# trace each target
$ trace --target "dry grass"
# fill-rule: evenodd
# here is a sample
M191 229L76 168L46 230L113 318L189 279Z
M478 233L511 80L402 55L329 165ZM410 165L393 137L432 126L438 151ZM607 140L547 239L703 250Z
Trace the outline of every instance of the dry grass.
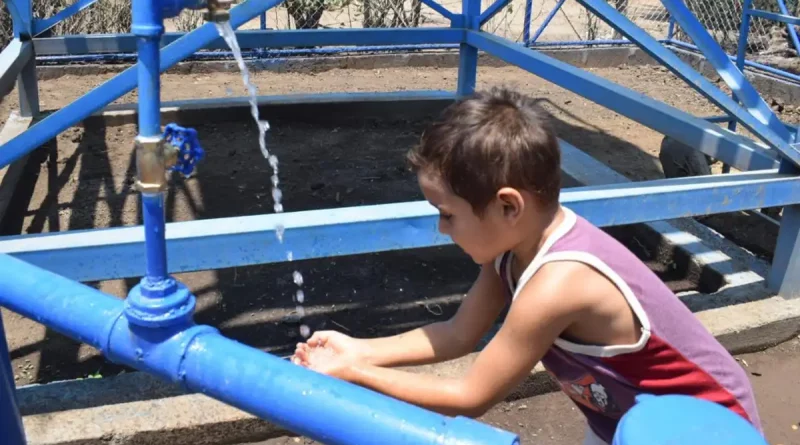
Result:
M117 33L130 32L132 20L131 9L131 0L100 0L95 4L55 26L50 32L54 35L98 33ZM50 17L75 1L73 0L33 0L33 14L35 18L45 18ZM8 3L4 2L0 14L0 45L5 46L11 39L13 35L12 19L7 7Z

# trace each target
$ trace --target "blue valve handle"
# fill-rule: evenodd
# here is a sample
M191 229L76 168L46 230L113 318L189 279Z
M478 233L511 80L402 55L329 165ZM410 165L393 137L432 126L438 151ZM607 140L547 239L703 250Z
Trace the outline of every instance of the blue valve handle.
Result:
M197 163L204 158L204 151L200 145L196 130L189 128L184 128L172 123L165 126L164 139L165 143L169 144L178 149L177 163L169 169L182 173L186 177L191 175Z

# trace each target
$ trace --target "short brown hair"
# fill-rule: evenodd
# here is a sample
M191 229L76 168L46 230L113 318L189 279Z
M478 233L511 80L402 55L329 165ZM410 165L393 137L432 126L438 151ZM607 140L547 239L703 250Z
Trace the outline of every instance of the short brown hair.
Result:
M475 213L480 215L494 198L499 189L506 186L525 190L533 194L544 208L550 208L558 203L561 185L561 157L558 142L547 113L533 99L507 89L496 88L486 92L478 92L447 107L438 119L424 131L420 143L408 153L408 161L414 171L429 171L439 174L444 182L450 186L454 193L470 203Z

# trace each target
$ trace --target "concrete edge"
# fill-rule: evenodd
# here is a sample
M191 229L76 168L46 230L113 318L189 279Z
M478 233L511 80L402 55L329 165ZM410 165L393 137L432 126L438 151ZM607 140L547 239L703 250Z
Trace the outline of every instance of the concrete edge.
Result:
M29 156L26 155L9 165L0 169L0 224L2 224L9 206L13 198L17 186L22 178ZM21 117L16 111L12 111L0 132L0 147L9 141L25 131L31 126L33 119L28 117Z
M201 394L178 394L170 397L119 403L60 411L26 415L23 420L30 445L119 445L192 444L196 445L238 443L294 434L280 427ZM719 341L733 354L759 350L792 338L800 332L800 300L783 300L779 296L701 312L696 315ZM59 397L71 393L81 393L83 397L91 398L104 379L92 379L19 388L21 410L27 410L27 401ZM537 365L526 380L508 399L516 400L555 391L557 388L541 365ZM461 375L477 357L477 352L459 359L439 364L404 369L444 376ZM149 376L135 373L114 377L114 391L139 392L142 380L149 380L152 386L162 385L166 391L177 391ZM750 286L736 286L721 293L753 292ZM107 394L96 394L101 398Z

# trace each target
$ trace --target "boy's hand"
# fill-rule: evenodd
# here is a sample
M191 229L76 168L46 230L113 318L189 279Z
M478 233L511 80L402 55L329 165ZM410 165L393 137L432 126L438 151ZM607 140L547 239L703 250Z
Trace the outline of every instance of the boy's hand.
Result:
M309 338L307 342L298 344L295 353L295 357L299 358L303 361L308 359L307 358L309 348L327 348L335 352L338 357L348 362L362 362L369 363L372 354L368 345L364 340L354 338L344 334L334 331L317 331Z

